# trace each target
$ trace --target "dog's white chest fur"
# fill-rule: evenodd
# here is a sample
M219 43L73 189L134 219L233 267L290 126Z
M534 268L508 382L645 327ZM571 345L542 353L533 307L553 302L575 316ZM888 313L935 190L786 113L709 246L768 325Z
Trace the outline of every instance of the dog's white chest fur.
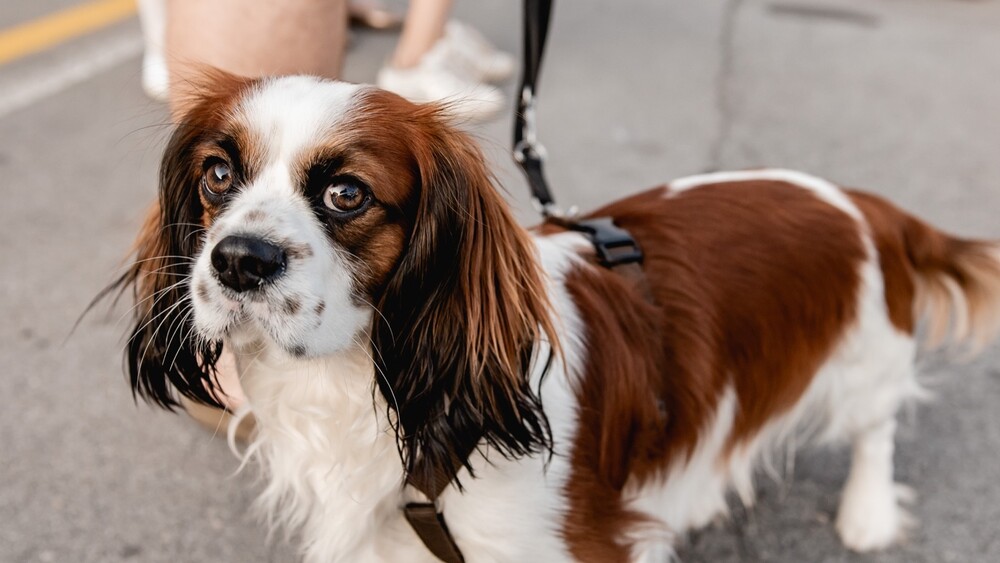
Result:
M249 450L261 463L267 485L258 500L271 526L296 531L301 535L302 554L307 562L352 561L437 561L423 545L403 518L401 507L419 493L404 487L402 466L380 393L372 393L371 364L360 350L331 361L278 364L259 359L244 369L243 381L257 420L258 435ZM532 553L547 553L546 561L570 560L557 529L565 506L561 493L568 471L567 451L557 452L553 459L536 455L513 461L474 454L475 480L464 470L458 475L465 490L447 489L438 500L449 526L469 560L517 560ZM564 407L553 422L553 431L564 445L572 429L572 403L562 368L549 372L542 390Z
M250 448L261 463L267 485L259 500L271 524L301 532L304 556L307 561L331 560L356 561L387 559L395 544L415 541L400 513L403 472L393 433L387 421L384 402L378 392L373 394L372 363L360 349L327 360L307 361L270 358L265 354L241 367L243 382L258 422L258 436Z

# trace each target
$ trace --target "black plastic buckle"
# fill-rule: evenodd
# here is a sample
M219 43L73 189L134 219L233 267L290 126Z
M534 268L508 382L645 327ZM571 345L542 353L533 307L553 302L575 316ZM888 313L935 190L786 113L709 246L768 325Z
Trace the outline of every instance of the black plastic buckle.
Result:
M586 234L593 244L597 253L599 262L604 266L609 268L630 263L642 263L643 255L638 245L629 232L616 226L611 218L607 217L575 221L570 221L567 226L571 229Z

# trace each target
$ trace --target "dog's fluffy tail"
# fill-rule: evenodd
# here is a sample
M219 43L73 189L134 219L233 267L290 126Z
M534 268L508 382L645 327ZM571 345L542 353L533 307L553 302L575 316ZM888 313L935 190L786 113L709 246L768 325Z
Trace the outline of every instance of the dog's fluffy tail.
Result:
M944 343L969 345L972 351L979 350L995 336L1000 325L1000 242L963 239L945 234L877 196L852 191L850 195L868 220L879 253L886 284L887 299L890 315L899 315L894 321L908 319L910 327L920 320L926 322L927 344L933 347Z

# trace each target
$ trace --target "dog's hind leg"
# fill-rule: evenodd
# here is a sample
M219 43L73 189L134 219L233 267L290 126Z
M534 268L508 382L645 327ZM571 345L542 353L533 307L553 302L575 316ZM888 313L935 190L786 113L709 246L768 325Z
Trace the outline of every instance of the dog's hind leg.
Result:
M900 506L900 502L910 500L909 489L894 482L894 441L897 427L896 416L901 406L908 401L921 398L925 393L917 383L914 369L915 343L913 339L896 331L886 322L877 322L872 319L862 340L877 342L877 346L867 346L863 361L843 375L839 392L832 398L839 415L836 420L835 439L847 439L851 446L851 465L843 491L836 522L836 528L844 544L850 549L861 552L884 549L901 539L913 521Z
M894 327L886 316L880 283L873 264L865 268L866 290L861 299L858 330L849 338L842 361L843 370L836 374L826 404L832 418L826 437L836 442L846 439L851 446L851 466L843 491L835 526L844 544L853 551L865 552L886 548L902 538L911 521L899 504L906 499L908 489L894 483L894 441L897 427L896 416L902 404L925 395L915 378L916 343L913 338Z
M896 484L893 479L893 456L896 419L892 416L858 433L853 437L851 467L843 492L836 524L838 533L846 546L857 551L871 551L887 547L901 538L911 521L898 503L913 494L906 487Z

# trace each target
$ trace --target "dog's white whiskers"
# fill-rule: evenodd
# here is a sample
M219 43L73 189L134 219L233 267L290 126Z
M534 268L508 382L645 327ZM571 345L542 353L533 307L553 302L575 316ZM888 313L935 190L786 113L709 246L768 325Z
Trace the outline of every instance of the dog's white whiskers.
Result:
M372 311L378 315L382 320L384 322L390 333L390 336L395 343L395 336L391 324L381 311L373 304L362 296L357 294L354 297L370 307Z
M165 230L172 227L179 226L191 226L205 230L205 226L201 224L194 223L188 222L174 222L176 223L171 223L163 226L161 230Z
M179 302L148 319L145 323L141 325L133 332L133 336L129 340L129 342L144 329L158 318L169 312L186 298L190 299L189 295L185 294ZM169 288L162 290L156 293L161 293L163 294L156 298L149 308L150 310L141 318L144 319L148 317L152 312L152 308L161 300L165 298L168 294L169 290L185 282L187 280L183 280L178 282ZM156 295L154 294L147 299L152 298ZM118 321L120 322L124 317L124 316ZM126 341L126 346L129 344Z
M156 336L166 321L164 320L157 325L152 334L148 338L142 354L137 365L140 372L144 363L146 355ZM189 303L191 299L187 296L184 296L176 303L156 317L160 317L164 314L168 314Z
M139 300L131 307L120 316L116 322L115 326L118 326L123 320L148 301L153 300L148 307L149 311L144 314L142 318L150 314L157 303L168 295L169 291L183 284L188 279L182 279L167 287L156 291L145 297Z
M189 338L194 330L193 324L192 326L188 327L187 333L179 339L176 351L170 363L171 370L176 367L176 361L183 348L183 343ZM184 329L184 325L188 323L194 313L194 308L190 307L183 317L177 316L181 318L177 332L179 336ZM168 330L168 342L171 337Z
M157 256L149 257L142 259L134 260L129 264L124 267L126 269L136 265L148 262L169 259L178 261L167 265L178 264L176 265L189 264L194 264L197 260L189 256L173 255L159 255Z
M382 378L390 392L390 395L396 412L397 420L401 415L400 406L396 398L395 392L393 391L391 383L388 378L368 351L367 348L360 343L357 338L352 336L352 338L358 347L369 359L376 373Z

